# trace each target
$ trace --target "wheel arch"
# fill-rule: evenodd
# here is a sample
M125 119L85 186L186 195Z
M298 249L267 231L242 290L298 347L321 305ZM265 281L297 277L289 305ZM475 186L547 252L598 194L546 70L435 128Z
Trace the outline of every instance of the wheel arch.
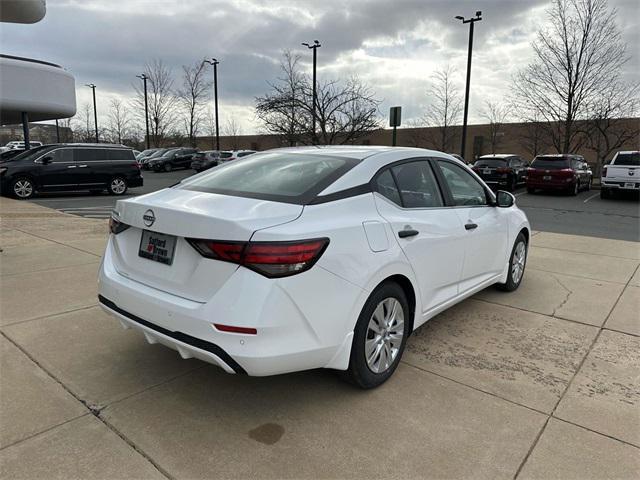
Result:
M409 321L409 335L413 332L415 313L416 315L416 291L410 279L402 274L394 274L381 281L376 287L376 289L385 283L392 282L398 284L402 289L406 295L410 310Z

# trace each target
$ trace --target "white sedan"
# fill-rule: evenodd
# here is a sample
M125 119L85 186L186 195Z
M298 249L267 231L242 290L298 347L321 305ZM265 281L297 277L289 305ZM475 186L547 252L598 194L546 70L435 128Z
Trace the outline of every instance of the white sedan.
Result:
M525 214L515 206L515 198L507 192L493 193L474 172L447 154L423 149L348 146L280 149L256 154L214 168L166 189L118 202L110 224L111 233L99 274L99 301L104 309L118 318L125 327L139 329L150 343L160 343L177 350L184 359L193 357L218 365L228 372L262 376L316 368L341 369L352 382L363 388L375 387L389 378L397 367L410 333L442 310L493 284L508 292L517 289L523 277L531 230Z

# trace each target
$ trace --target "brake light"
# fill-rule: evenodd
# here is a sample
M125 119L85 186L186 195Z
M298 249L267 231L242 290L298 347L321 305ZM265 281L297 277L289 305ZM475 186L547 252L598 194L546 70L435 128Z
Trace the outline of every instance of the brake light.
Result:
M303 272L311 268L320 257L329 243L329 239L325 238L286 242L233 242L187 238L187 241L204 257L239 264L270 278L283 277Z
M109 222L109 229L111 233L116 234L116 235L129 228L130 226L126 224L121 222L113 217L110 217Z

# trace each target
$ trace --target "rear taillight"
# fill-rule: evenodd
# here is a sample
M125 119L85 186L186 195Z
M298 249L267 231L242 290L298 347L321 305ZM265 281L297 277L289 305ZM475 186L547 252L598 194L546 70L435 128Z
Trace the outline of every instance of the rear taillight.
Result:
M202 255L208 258L239 264L270 278L283 277L303 272L311 268L320 257L329 243L329 239L325 238L286 242L232 242L187 238L188 242Z
M113 217L110 217L109 222L109 228L110 232L114 234L118 234L124 231L130 227L130 226L126 224L121 222Z
M607 176L607 167L605 164L602 169L602 173L601 177L603 177L603 178Z

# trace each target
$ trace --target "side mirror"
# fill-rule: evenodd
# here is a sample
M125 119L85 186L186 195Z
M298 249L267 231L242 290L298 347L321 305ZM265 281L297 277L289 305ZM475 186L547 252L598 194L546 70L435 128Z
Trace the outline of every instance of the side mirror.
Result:
M41 161L43 165L47 165L47 164L51 163L51 162L53 158L50 156L46 156L42 158Z
M496 194L496 206L502 208L507 208L512 207L515 203L515 198L510 192L499 190Z

